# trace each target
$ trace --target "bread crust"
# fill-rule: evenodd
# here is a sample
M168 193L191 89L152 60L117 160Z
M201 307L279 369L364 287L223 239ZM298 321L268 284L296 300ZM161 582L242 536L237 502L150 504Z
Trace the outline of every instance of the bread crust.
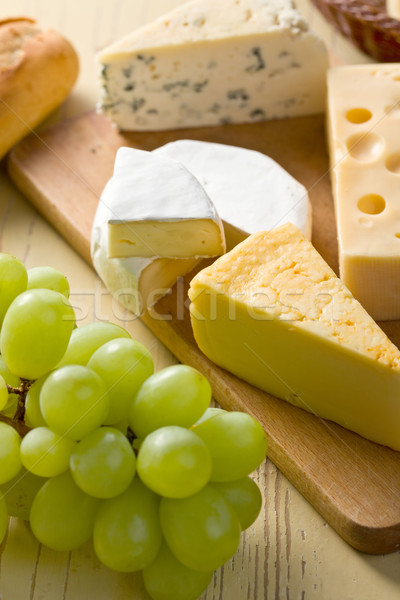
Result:
M0 160L8 150L46 118L67 96L76 80L79 68L77 55L72 45L55 30L42 30L33 19L22 17L0 21Z

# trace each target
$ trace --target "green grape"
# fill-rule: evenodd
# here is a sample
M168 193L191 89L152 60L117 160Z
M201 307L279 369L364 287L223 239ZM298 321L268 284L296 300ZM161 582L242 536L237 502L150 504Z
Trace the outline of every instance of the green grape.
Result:
M53 290L58 292L65 296L68 300L70 290L68 281L64 274L52 267L48 266L40 266L32 268L27 271L28 279L27 289L32 289L43 288Z
M216 488L233 508L239 519L242 530L247 529L256 519L260 511L262 503L262 496L259 488L255 482L249 477L245 477L238 480L225 482L213 482L211 485Z
M2 376L0 374L0 411L2 411L7 406L9 399L9 395L7 386L6 382Z
M119 326L108 322L93 322L77 328L73 331L66 351L58 366L59 367L72 364L85 366L93 354L100 346L113 339L125 337L130 338L129 333Z
M132 442L132 446L134 450L137 454L143 442L143 440L139 438L134 438Z
M10 418L14 417L18 407L19 397L17 394L9 394L8 396L8 400L6 406L2 409L1 413L6 416Z
M86 493L99 498L110 498L118 495L125 491L132 481L136 468L136 458L131 445L125 436L119 430L109 427L102 427L90 433L78 443L70 458L70 465L72 476L76 484Z
M152 562L156 556L161 545L162 536L159 518L159 497L147 488L136 476L129 488L119 496L103 501L96 518L93 537L95 552L101 562L110 568L122 572L131 572L141 570Z
M23 467L17 475L6 483L1 485L1 489L6 499L9 515L17 517L27 521L29 520L30 509L35 496L44 483L44 479L35 475Z
M113 427L121 432L126 436L128 431L128 423L126 419L125 419L113 424Z
M178 499L162 498L160 505L160 514L162 530L166 541L169 547L178 560L188 568L200 571L213 571L232 557L236 551L239 544L241 529L239 521L232 507L223 497L217 489L208 485L195 494L186 498Z
M44 383L46 381L48 374L46 374L34 382L31 386L25 398L25 421L28 426L32 428L37 427L46 427L47 425L40 408L40 393Z
M0 374L9 386L18 388L21 383L20 378L12 373L8 368L2 357L0 355ZM12 393L8 394L6 405L1 409L1 413L11 418L14 417L17 408L18 402L18 395Z
M197 600L202 593L206 590L212 578L213 572L201 572L190 569L179 562L169 549L166 543L164 542L155 560L148 566L143 569L143 579L145 587L147 591L153 600Z
M200 418L194 425L195 426L196 426L205 421L217 415L218 414L222 414L228 412L224 410L224 409L216 407L209 407Z
M219 414L195 426L192 430L201 437L211 451L213 466L211 481L229 481L242 478L256 469L264 459L266 454L266 438L265 433L260 424L248 414L240 412L227 412Z
M0 544L1 544L5 537L7 531L8 525L8 514L7 505L3 495L0 495Z
M19 387L21 383L20 378L16 375L11 372L7 366L3 358L0 355L0 374L5 380L7 384L13 387Z
M100 501L84 493L74 482L69 471L64 473L45 482L34 498L30 513L30 523L33 533L39 542L54 550L68 551L78 548L90 539L93 531L94 522Z
M176 426L167 426L152 432L146 437L140 447L137 464L138 473L143 482L156 493L171 498L183 498L195 493L205 486L209 479L212 468L211 454L202 440L194 433L188 429Z
M0 327L11 303L17 296L26 290L28 277L25 267L19 259L7 253L0 253Z
M23 466L20 458L20 447L21 439L18 433L12 426L2 422L0 422L0 484L5 483L17 475Z
M195 423L205 411L211 401L211 387L206 378L198 371L186 365L175 365L166 368L154 374L145 381L133 401L129 415L129 425L138 437L142 438L160 427L171 425L189 427Z
M49 375L44 383L40 393L40 408L48 427L57 433L75 440L80 440L103 423L109 411L109 402L105 385L98 375L86 367L78 365L68 365L55 370Z
M25 468L36 475L43 477L53 477L61 474L69 468L69 462L71 454L75 447L76 442L65 437L62 437L46 427L37 427L26 434L21 443L20 450L21 460Z
M110 404L110 412L105 423L112 424L127 418L130 406L134 397L142 384L154 371L153 360L148 350L141 344L133 339L119 338L106 343L94 352L87 365L101 377L106 385L109 394Z
M55 367L65 353L74 324L74 312L68 300L58 292L42 289L33 289L22 293L11 304L4 319L0 337L1 353L9 369L17 375L26 379L37 379Z

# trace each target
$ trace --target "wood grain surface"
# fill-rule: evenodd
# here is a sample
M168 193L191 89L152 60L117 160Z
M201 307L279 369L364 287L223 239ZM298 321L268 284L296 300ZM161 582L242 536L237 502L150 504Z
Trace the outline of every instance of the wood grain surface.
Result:
M358 549L370 553L394 552L400 545L400 454L368 441L353 433L262 392L218 368L204 357L193 340L187 302L187 286L193 274L189 274L169 295L165 296L142 318L145 323L179 360L194 366L207 375L212 384L214 397L225 408L249 411L262 423L269 440L268 456L346 541ZM118 133L105 117L92 112L68 122L58 124L38 137L34 135L28 137L11 152L8 162L9 173L20 190L89 263L91 227L101 191L112 172L116 150L121 146L132 146L150 150L172 140L184 137L238 145L264 152L276 160L309 189L313 212L313 243L332 267L337 270L336 239L323 122L323 118L317 116L252 124L192 129L154 133ZM388 324L396 335L399 323Z
M257 521L242 537L240 547L232 560L216 572L211 584L201 600L397 600L400 596L400 553L369 555L358 552L345 543L301 495L271 461L267 460L254 475L263 492L263 506ZM116 304L90 267L18 191L7 176L4 164L0 164L0 249L17 255L30 267L48 264L65 272L70 282L71 294L80 325L95 320L111 320L127 328L131 334L151 350L157 370L173 363L174 357L143 323ZM90 544L72 553L53 553L37 544L25 522L12 518L6 539L0 547L0 600L112 600L149 600L138 576L114 573L100 564L95 557ZM44 126L93 110L98 96L96 69L93 59L94 52L112 41L179 4L184 0L84 0L1 0L0 16L29 15L38 19L42 24L57 28L73 42L79 53L81 72L76 88L61 108L54 113ZM332 52L332 62L364 62L368 59L332 30L310 5L309 0L297 0L312 27L321 34Z

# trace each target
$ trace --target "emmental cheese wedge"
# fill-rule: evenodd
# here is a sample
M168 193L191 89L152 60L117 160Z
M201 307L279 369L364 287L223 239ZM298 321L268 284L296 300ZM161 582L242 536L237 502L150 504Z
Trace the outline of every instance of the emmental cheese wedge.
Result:
M233 250L202 271L192 280L189 294L191 302L191 318L194 335L199 347L212 361L259 388L326 419L330 419L374 441L400 450L400 353L297 228L289 223L275 230L253 234Z
M143 257L196 258L217 256L224 253L226 249L223 226L214 206L203 188L195 177L178 161L149 152L136 149L123 147L118 150L116 158L113 177L102 197L101 201L109 206L111 214L108 220L108 258Z
M101 66L102 95L98 106L121 130L158 130L242 122L255 122L265 119L292 117L325 112L327 52L322 42L309 28L306 22L290 0L192 0L101 51L97 57Z
M333 195L335 202L339 249L340 278L375 320L400 320L400 215L399 200L400 178L400 152L399 137L400 115L400 64L388 64L370 64L339 67L330 70L328 77L328 128Z

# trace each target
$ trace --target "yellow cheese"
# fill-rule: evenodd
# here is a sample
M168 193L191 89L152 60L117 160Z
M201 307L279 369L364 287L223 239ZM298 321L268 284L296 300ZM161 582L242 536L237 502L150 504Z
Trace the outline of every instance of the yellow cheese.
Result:
M200 272L192 281L189 292L193 332L200 349L214 362L252 384L324 418L332 420L372 440L400 450L400 353L299 230L290 223L275 230L253 234L231 251Z
M328 77L328 126L333 193L335 202L339 247L340 275L343 281L368 312L377 320L400 319L400 207L399 200L400 178L400 149L399 138L400 116L400 64L369 64L338 67L330 70Z
M108 246L110 258L120 258L138 256L143 258L164 257L183 258L203 256L207 257L220 255L226 249L221 224L211 219L184 219L172 221L161 220L143 221L109 224L108 229Z
M200 183L185 166L178 161L155 153L122 146L117 152L113 175L102 193L101 202L109 207L111 214L108 220L108 258L145 258L166 257L175 259L217 256L225 252L226 248L223 225L214 205Z

